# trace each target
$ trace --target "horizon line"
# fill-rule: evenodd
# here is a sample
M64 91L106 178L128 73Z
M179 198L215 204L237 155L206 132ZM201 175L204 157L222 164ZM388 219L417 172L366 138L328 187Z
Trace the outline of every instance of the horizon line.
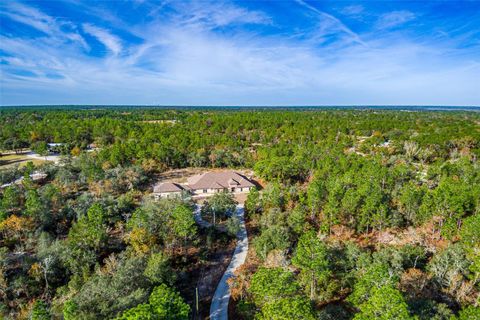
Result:
M297 105L293 104L287 105L224 105L217 104L193 105L168 104L20 104L16 105L0 105L0 108L27 107L146 107L169 108L214 108L218 107L245 108L310 108L323 107L328 108L343 107L341 108L348 107L352 108L359 107L393 107L397 108L406 107L417 107L430 108L434 107L441 108L480 108L480 105L449 105L427 104L421 104L417 105L411 104L340 104L336 105L332 104L304 105Z

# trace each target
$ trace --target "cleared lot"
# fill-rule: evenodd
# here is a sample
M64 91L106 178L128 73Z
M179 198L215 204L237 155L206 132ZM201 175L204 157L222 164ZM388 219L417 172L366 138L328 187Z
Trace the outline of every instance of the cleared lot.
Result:
M49 161L41 160L43 159L33 158L29 157L28 154L24 153L25 154L14 154L4 155L0 156L0 168L4 168L16 165L23 166L29 161L31 161L36 165L44 163Z

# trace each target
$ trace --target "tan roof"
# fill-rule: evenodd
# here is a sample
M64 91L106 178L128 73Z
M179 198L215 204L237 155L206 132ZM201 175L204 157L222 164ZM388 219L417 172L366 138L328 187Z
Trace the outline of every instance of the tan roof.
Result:
M181 186L175 183L167 182L163 183L160 183L154 186L154 192L157 193L177 192L180 192L184 190L185 189Z
M189 186L191 190L206 189L220 189L232 187L242 188L247 187L252 187L255 185L245 177L237 172L231 171L223 171L221 172L208 172L203 174L190 177L187 181Z

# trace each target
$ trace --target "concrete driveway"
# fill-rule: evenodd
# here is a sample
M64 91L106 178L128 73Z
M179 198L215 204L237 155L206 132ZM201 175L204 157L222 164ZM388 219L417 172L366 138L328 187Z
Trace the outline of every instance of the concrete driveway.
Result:
M245 262L248 250L248 239L244 219L244 210L243 205L238 205L236 213L240 221L240 230L237 235L237 245L230 263L217 286L216 290L212 299L210 311L210 320L228 320L228 307L230 296L229 287L227 283L228 279L233 276L234 271Z

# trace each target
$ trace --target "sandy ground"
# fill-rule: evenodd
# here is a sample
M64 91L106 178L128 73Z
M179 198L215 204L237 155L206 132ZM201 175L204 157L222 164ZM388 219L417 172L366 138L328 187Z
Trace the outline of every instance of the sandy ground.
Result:
M31 152L26 154L27 157L34 159L46 161L51 161L57 164L60 160L61 156L59 155L55 155L41 156L35 153Z

